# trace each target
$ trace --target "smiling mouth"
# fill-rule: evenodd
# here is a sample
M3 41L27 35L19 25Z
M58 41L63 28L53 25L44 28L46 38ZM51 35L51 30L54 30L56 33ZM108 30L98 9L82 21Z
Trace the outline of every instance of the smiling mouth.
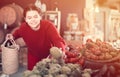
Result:
M36 26L31 27L34 28L39 28L40 26L39 27L40 24L37 25L36 24L32 24L32 25L36 25Z

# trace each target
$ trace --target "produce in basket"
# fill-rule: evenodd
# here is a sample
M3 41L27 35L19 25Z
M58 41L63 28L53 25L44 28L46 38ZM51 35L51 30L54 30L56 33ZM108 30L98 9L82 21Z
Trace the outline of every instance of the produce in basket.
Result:
M106 42L103 42L99 39L98 38L95 42L93 41L87 41L85 45L85 49L84 53L85 51L84 55L87 59L97 61L101 61L102 63L102 61L104 62L107 61L105 62L109 61L116 60L118 57L119 59L120 51L116 49L113 47L111 47L113 46Z

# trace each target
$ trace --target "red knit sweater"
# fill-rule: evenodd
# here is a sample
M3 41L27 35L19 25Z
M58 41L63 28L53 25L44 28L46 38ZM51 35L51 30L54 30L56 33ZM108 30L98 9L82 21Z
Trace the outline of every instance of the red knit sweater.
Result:
M21 28L19 28L15 31L13 35L15 38L16 39L20 37L22 37L24 40L28 48L28 53L30 53L36 56L37 57L42 58L40 59L46 58L49 54L49 49L53 46L55 46L63 49L64 51L65 47L65 42L60 35L57 30L55 26L50 22L46 20L41 20L40 25L40 29L37 31L32 30L26 23L22 23L20 27Z

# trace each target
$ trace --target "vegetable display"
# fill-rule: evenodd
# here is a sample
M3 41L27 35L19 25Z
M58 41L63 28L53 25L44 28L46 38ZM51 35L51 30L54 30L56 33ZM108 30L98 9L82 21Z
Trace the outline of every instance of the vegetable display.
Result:
M36 67L35 65L32 71L28 70L24 71L23 76L24 77L88 77L88 76L81 76L84 74L89 74L89 77L91 73L83 72L82 68L77 64L68 63L63 65L58 64L56 60L56 62L51 59L45 58L47 59L44 59L36 64Z
M32 71L28 70L27 70L23 73L23 77L119 77L120 75L120 65L119 61L120 61L119 57L120 53L120 50L115 49L112 45L106 42L102 42L102 41L98 39L95 41L90 40L92 39L88 39L86 42L86 44L78 46L79 47L74 47L71 45L69 45L67 50L64 52L60 49L56 47L52 47L50 50L50 54L49 57L42 60L37 63L34 67ZM98 66L93 64L96 63L96 64L100 62L101 63L102 61L103 65L99 67L101 68L93 69L90 67L89 68L85 66L90 66L92 65L88 65L90 64L85 62L90 60L90 63L91 61L93 67ZM109 63L106 63L107 62Z
M88 77L88 76L81 76L86 73L85 71L84 73L84 69L81 68L79 64L67 63L65 63L63 58L61 54L62 53L61 50L57 49L59 48L54 47L50 49L51 57L52 58L47 58L43 59L37 63L34 67L32 71L28 70L24 71L23 76L24 77ZM89 77L91 73L86 72L88 73L86 74L89 74ZM58 55L60 56L55 56Z

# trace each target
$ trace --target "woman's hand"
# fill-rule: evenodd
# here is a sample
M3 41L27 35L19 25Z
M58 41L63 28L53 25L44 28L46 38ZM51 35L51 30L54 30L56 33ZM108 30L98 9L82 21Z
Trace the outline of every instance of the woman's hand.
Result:
M14 39L13 35L11 34L7 34L6 36L6 40L9 39Z

